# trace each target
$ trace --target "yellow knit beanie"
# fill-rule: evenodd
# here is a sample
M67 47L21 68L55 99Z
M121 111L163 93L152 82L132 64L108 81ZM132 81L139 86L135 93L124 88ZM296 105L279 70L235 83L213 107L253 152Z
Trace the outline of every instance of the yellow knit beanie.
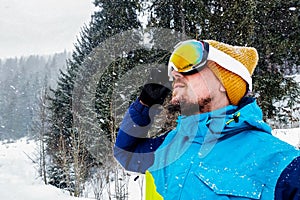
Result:
M237 105L243 96L244 97L247 92L247 84L245 80L233 72L226 69L221 66L215 62L211 61L208 61L207 65L214 73L221 82L225 88L229 99L232 105ZM252 75L257 64L258 60L258 54L255 48L250 47L234 46L212 40L206 40L209 44L211 46L218 50L223 52L235 59L244 65L247 69L251 75Z

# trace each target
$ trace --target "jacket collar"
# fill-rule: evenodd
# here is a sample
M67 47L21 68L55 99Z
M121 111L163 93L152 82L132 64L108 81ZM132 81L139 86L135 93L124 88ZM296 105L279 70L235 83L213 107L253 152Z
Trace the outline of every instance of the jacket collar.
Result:
M228 134L235 134L240 132L244 130L254 129L262 131L271 134L271 127L263 121L263 115L262 111L257 104L256 100L253 98L247 98L243 98L238 106L230 105L214 111L210 112L193 115L187 116L182 115L178 117L178 125L182 124L186 124L187 120L189 125L194 122L199 124L201 126L205 125L210 131L210 132L214 134L219 133L221 137Z
M240 133L246 130L256 130L268 133L269 135L271 132L271 128L263 121L262 116L262 112L254 99L250 98L245 98L239 106L230 105L220 109L214 111L195 115L185 116L179 116L178 120L178 124L175 131L176 137L181 138L185 138L186 141L190 141L192 143L196 143L201 144L201 148L199 152L201 157L207 155L218 141L232 136ZM180 139L176 139L179 143L189 145L185 142L181 142Z

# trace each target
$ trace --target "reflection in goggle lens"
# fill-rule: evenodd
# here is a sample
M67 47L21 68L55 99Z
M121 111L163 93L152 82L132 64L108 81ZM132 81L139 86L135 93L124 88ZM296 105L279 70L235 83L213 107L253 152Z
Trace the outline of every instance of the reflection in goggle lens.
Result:
M208 52L209 52L209 44L203 41L191 40L187 40L176 45L174 50L171 56L170 57L168 67L170 80L172 79L171 72L173 70L177 71L184 74L192 74L201 70L205 65L207 61Z

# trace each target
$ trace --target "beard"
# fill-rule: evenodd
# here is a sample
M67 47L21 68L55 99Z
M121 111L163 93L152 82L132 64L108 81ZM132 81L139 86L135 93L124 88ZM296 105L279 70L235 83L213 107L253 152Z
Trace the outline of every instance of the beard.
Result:
M200 113L209 112L211 111L211 105L212 99L209 97L205 98L201 98L200 100L199 98L197 103L187 101L183 99L180 101L173 102L167 106L168 111L169 113L173 113L180 112L180 114L187 115L191 115Z
M211 106L212 100L211 96L199 96L195 93L184 79L176 79L173 83L173 88L175 84L179 85L179 89L174 88L172 95L171 104L169 110L172 112L178 112L178 111L182 114L186 115L190 115L194 114L207 112L211 111Z

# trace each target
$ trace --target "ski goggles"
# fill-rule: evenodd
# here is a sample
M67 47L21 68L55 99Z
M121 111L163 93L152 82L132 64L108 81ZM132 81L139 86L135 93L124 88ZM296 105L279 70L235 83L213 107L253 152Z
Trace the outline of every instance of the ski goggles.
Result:
M236 74L245 80L248 84L250 92L252 89L252 79L250 74L246 67L242 63L225 53L209 45L206 41L191 40L187 40L177 44L174 48L174 50L171 55L169 60L168 67L168 72L169 80L173 81L172 71L174 70L185 75L192 74L201 71L205 67L208 60L214 61L222 67Z
M186 41L180 42L180 43L176 45L174 50L169 60L168 69L170 79L172 79L171 73L172 69L183 74L188 74L186 75L192 74L204 68L206 64L209 50L209 43L193 40L188 40Z

